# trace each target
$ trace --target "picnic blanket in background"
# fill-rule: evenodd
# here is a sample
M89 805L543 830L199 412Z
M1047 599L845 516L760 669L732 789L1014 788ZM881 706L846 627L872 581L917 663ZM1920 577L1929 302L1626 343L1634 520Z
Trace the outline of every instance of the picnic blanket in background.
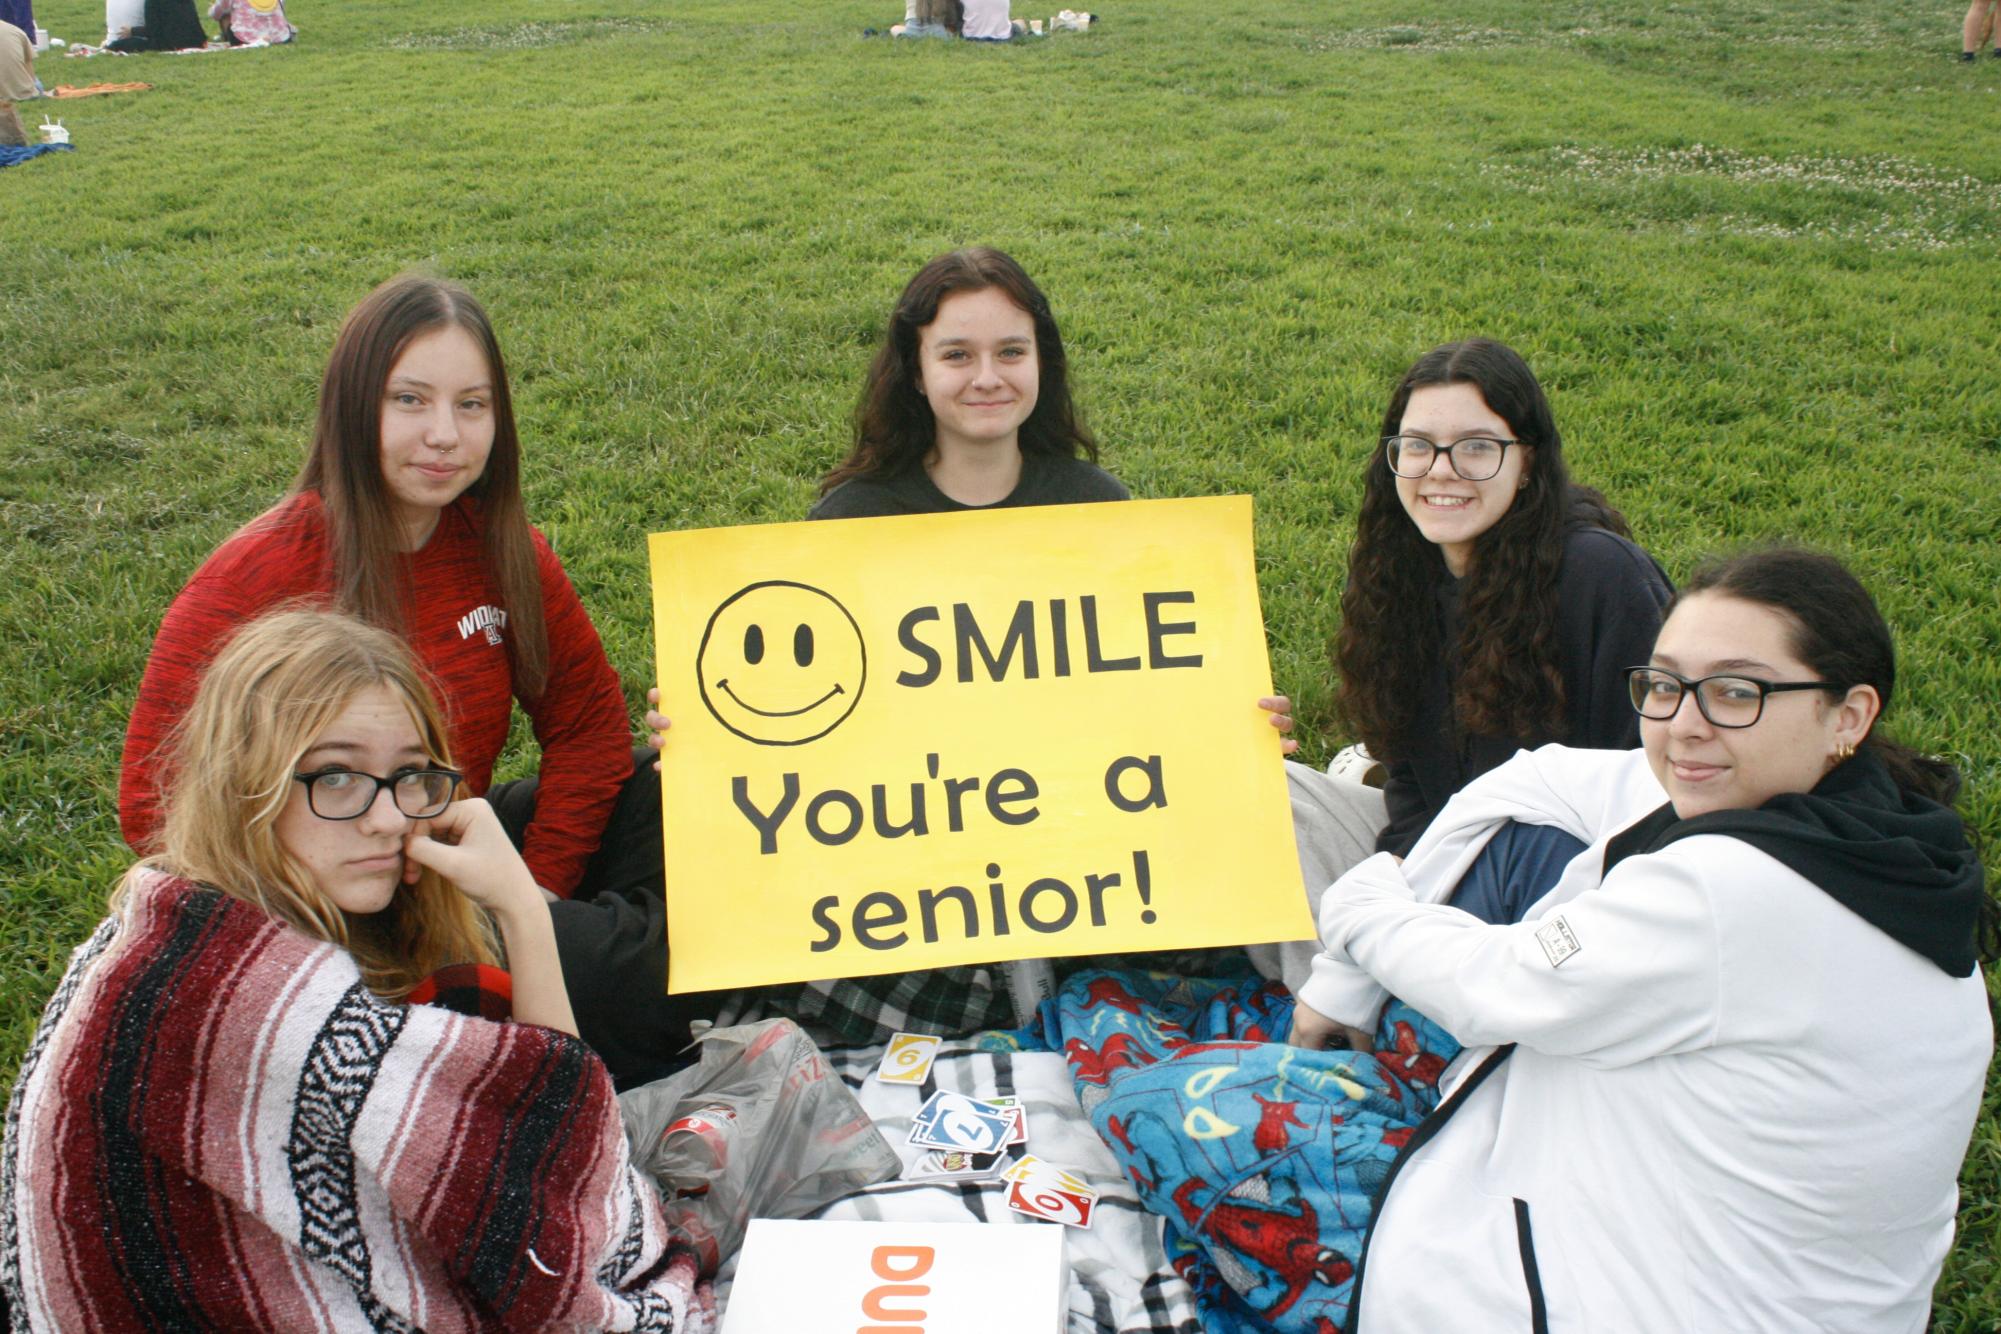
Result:
M47 93L50 97L60 99L71 99L119 93L151 90L152 84L141 82L124 83L99 83L82 87L67 85L57 85Z
M1377 1052L1313 1051L1284 1045L1295 1002L1282 985L1250 975L1234 980L1095 970L1075 975L1017 1039L1062 1053L1073 1072L1081 1105L1143 1205L1164 1217L1168 1261L1191 1285L1206 1334L1321 1334L1344 1326L1375 1192L1410 1133L1438 1103L1437 1080L1460 1046L1449 1034L1407 1006L1392 1000L1377 1031Z
M10 167L22 164L44 154L62 151L73 151L73 145L65 144L36 144L23 147L0 146L0 168Z
M1202 1328L1190 1289L1170 1266L1161 1241L1159 1220L1144 1210L1113 1157L1082 1114L1068 1067L1055 1053L979 1049L982 1045L1011 1046L1005 1035L984 1035L975 1039L944 1044L922 1086L892 1086L872 1079L885 1050L880 1046L827 1049L825 1056L909 1167L924 1151L906 1145L911 1117L934 1091L947 1090L979 1097L1018 1095L1028 1108L1030 1153L1079 1175L1102 1192L1089 1229L1067 1229L1066 1242L1071 1274L1067 1334L1199 1334ZM917 1181L897 1179L848 1195L810 1215L822 1219L981 1222L997 1226L1056 1226L1011 1213L1003 1201L1005 1182ZM720 1295L734 1273L734 1260L725 1263L716 1285Z
M169 51L128 52L112 50L105 47L74 43L64 50L63 55L68 58L91 58L101 56L120 56L157 54L170 55L185 55L265 49L274 44L267 41L257 40L238 45L225 42L212 41L203 46Z

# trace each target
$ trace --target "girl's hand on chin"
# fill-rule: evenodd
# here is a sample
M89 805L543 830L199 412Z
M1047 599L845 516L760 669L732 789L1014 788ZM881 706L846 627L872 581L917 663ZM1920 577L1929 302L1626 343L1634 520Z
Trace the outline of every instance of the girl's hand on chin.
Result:
M417 823L406 837L405 853L408 864L434 869L469 898L497 914L541 905L542 894L488 802L474 798L452 803L441 815Z

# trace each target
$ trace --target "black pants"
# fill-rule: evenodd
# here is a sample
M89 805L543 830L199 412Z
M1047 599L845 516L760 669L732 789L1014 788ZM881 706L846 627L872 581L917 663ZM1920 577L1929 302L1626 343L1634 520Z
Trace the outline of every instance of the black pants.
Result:
M659 774L652 768L655 752L641 747L608 819L598 851L591 857L571 898L549 904L563 977L582 1039L602 1057L620 1091L659 1078L686 1064L690 1021L712 1016L716 994L666 995L667 940ZM497 784L487 795L510 838L519 847L535 809L539 778Z

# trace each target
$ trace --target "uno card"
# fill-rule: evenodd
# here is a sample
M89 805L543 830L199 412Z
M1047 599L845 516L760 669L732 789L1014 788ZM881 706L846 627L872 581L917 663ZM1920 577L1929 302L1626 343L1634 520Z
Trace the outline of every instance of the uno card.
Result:
M985 1180L997 1176L1004 1159L1002 1154L975 1154L962 1150L933 1150L922 1157L906 1174L911 1179Z
M1028 1216L1082 1228L1090 1227L1099 1193L1071 1173L1039 1161L1022 1173L1009 1172L1010 1182L1004 1199L1010 1209Z
M1010 1181L1021 1179L1039 1166L1046 1167L1046 1163L1031 1154L1023 1154L1016 1158L1001 1174L1002 1179Z
M1027 1108L1020 1098L1015 1096L1001 1096L982 1100L992 1106L998 1108L1010 1115L1013 1121L1013 1127L1005 1143L1009 1146L1027 1143Z
M893 1035L875 1075L879 1082L912 1086L921 1085L928 1076L942 1040L937 1036L899 1032Z
M1012 1129L1012 1118L983 1101L960 1094L941 1091L933 1095L913 1118L909 1140L911 1144L930 1148L961 1149L983 1154L995 1153L1003 1147Z

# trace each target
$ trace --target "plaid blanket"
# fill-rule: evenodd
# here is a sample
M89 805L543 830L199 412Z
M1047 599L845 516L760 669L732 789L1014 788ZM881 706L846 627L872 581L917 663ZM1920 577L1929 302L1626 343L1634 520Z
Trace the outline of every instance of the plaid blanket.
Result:
M1103 1193L1089 1230L1071 1229L1065 1239L1072 1273L1067 1334L1200 1334L1201 1326L1189 1287L1171 1268L1161 1241L1159 1219L1148 1213L1080 1108L1068 1068L1057 1053L983 1049L1010 1046L1006 1034L945 1044L921 1088L885 1085L871 1078L884 1052L881 1046L837 1048L825 1052L830 1067L849 1086L908 1167L924 1152L906 1145L911 1116L932 1093L941 1089L977 1096L1019 1095L1028 1107L1030 1152L1080 1174ZM1051 1226L1011 1213L1002 1201L1002 1182L928 1182L898 1179L848 1195L811 1215L825 1219L981 1222L997 1226ZM734 1269L731 1261L716 1282L722 1293Z
M744 989L731 994L721 1006L714 1026L725 1027L781 1016L795 1020L822 1046L862 1046L885 1043L898 1031L958 1037L1030 1023L1038 1004L1053 992L1055 982L1082 967L1140 969L1199 976L1238 975L1250 967L1242 949L1228 948L1157 951L1148 953L962 966Z
M1013 1025L1020 1021L1010 991L1006 964L956 967L771 986L734 992L723 1006L714 1026L728 1027L780 1016L792 1018L823 1046L879 1044L901 1030L955 1037Z

